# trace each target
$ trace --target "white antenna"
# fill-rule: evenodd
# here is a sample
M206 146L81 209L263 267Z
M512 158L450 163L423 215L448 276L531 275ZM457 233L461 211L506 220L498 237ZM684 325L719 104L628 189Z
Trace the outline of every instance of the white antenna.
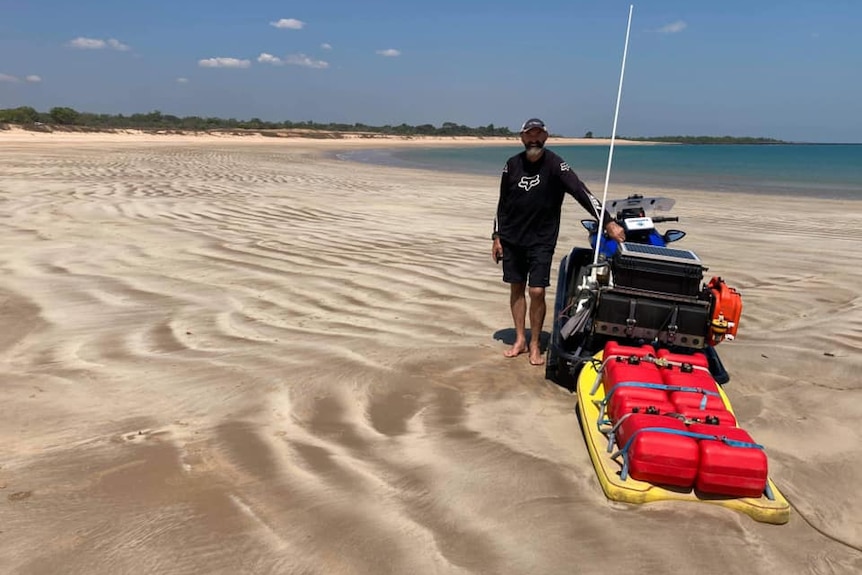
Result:
M620 78L611 138L609 156L604 185L602 200L602 207L599 215L598 226L598 230L593 264L597 265L600 250L603 228L602 224L606 207L608 186L609 182L614 146L615 138L617 130L617 124L625 67L629 39L629 35L633 9L633 5L630 5L622 63Z

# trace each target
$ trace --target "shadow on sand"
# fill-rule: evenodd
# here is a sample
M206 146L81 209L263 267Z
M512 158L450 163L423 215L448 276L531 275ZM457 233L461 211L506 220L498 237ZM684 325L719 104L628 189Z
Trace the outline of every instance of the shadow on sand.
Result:
M514 345L516 338L516 332L514 328L506 328L496 331L493 335L494 340L501 341L507 345ZM549 344L551 335L550 332L542 331L540 335L540 346L542 353L545 353ZM528 343L531 337L531 331L528 327L526 331L526 336Z

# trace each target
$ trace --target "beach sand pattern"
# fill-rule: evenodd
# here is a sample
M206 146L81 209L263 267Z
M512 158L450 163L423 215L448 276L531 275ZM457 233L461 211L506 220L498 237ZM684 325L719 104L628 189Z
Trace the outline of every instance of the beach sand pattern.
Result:
M360 165L335 159L329 152L362 142L273 142L269 139L0 136L0 564L5 573L693 573L857 573L862 571L862 293L859 203L679 190L672 192L687 238L682 242L744 295L740 340L719 348L733 378L726 390L743 425L768 450L771 476L795 507L789 524L777 528L721 508L667 503L628 507L605 500L580 433L572 395L543 379L544 370L502 357L511 322L499 268L491 262L489 232L497 195L497 178ZM580 208L569 201L555 265L568 247L583 242Z

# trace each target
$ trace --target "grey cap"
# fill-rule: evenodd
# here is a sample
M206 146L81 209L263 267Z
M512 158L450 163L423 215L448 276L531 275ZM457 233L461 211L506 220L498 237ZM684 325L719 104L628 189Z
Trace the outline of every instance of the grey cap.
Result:
M547 131L545 124L541 119L535 118L531 118L526 121L522 126L520 131L522 133L534 128L539 128L543 130L543 131Z

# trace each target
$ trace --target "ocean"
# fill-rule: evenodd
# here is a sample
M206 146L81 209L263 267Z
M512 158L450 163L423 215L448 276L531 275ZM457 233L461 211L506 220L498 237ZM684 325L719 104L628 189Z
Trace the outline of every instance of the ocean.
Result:
M759 193L777 195L809 195L820 198L862 200L862 144L688 145L659 145L642 146L615 145L611 176L611 184L644 185L673 188L697 188L733 192ZM338 154L343 159L374 164L451 171L474 174L499 175L505 160L522 148L514 143L512 147L468 147L361 150ZM563 157L591 188L604 183L609 151L609 146L555 146L550 141L547 146Z

